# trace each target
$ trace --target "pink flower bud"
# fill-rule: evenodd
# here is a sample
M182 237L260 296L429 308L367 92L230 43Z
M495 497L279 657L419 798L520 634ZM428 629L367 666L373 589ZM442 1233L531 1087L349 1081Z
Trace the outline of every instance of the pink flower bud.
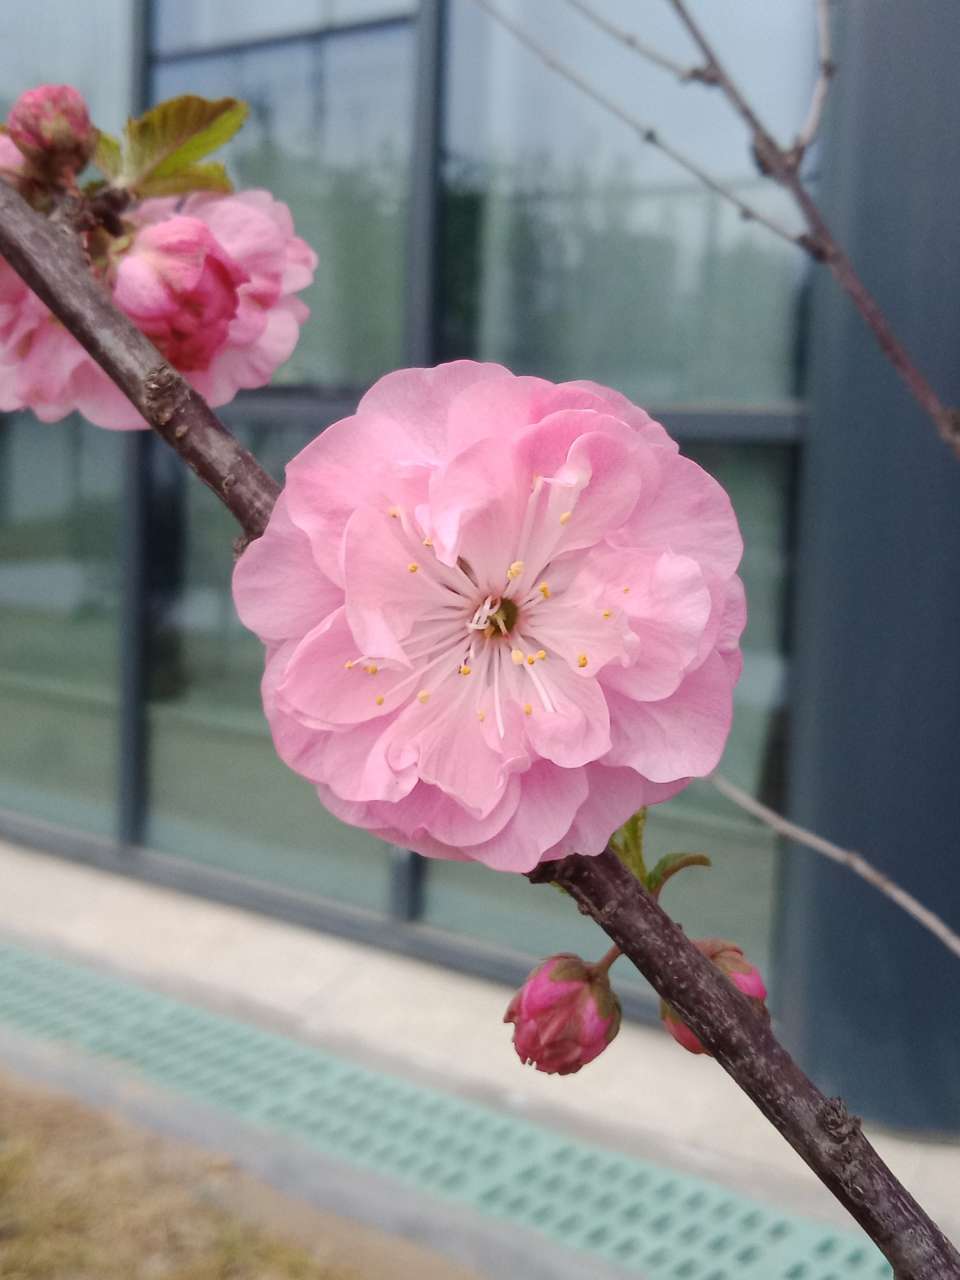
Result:
M67 85L41 85L24 93L15 101L7 120L7 133L25 157L46 170L80 172L89 161L96 146L98 133L91 122L85 101L77 90Z
M560 954L548 958L535 968L509 1004L503 1020L514 1024L514 1045L521 1060L546 1073L563 1075L574 1073L601 1053L617 1034L621 1017L619 1001L611 988L606 970L587 964L575 954Z
M249 278L198 218L177 215L141 228L114 270L113 300L154 343L173 365L184 372L206 369L225 342L239 303L238 287Z
M766 1015L767 1011L764 1003L767 991L759 970L746 961L742 949L732 942L720 939L708 938L694 941L697 948L721 970L738 989L754 1003L759 1011ZM677 1042L691 1053L704 1055L709 1052L694 1033L681 1021L676 1012L666 1001L660 1000L660 1015L665 1027Z

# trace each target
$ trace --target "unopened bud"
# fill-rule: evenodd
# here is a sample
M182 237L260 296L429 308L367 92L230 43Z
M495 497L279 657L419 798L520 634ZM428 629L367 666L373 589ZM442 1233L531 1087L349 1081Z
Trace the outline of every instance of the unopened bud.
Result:
M742 949L734 943L721 939L709 938L694 941L694 945L763 1013L767 1014L765 1002L767 991L759 970L745 959ZM695 1034L681 1020L674 1009L666 1001L660 1000L660 1015L665 1027L677 1042L691 1053L698 1054L709 1053Z
M67 85L41 85L24 93L15 101L7 120L7 135L38 170L57 174L66 171L76 174L85 167L92 156L97 143L98 132L91 123L86 103L78 91Z
M588 965L576 955L560 954L548 958L535 968L510 1003L503 1020L514 1024L514 1045L521 1061L549 1074L572 1074L598 1056L618 1033L621 1017L620 1004L610 985L605 965Z

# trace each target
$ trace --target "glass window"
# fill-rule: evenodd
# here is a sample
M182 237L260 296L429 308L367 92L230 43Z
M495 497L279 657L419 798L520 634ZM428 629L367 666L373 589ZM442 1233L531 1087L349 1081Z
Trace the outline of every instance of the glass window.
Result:
M0 416L0 806L99 834L113 834L117 739L119 532L123 450L120 438L76 419L47 426L28 414ZM43 83L68 82L84 93L96 123L116 130L128 113L133 94L133 6L126 0L93 0L80 7L71 0L47 0L41 5L0 5L0 117L22 91Z
M157 100L191 91L210 97L234 95L250 102L251 118L226 155L238 186L267 188L290 205L298 231L320 255L316 283L301 295L312 311L294 356L277 375L276 382L363 386L403 360L404 279L409 163L412 125L413 39L408 23L363 31L160 63L155 70L154 95Z
M230 0L228 21L223 0L156 0L154 7L154 45L160 53L216 46L234 42L262 40L344 25L385 20L414 12L417 6L416 0L274 0L267 6L260 0Z
M312 787L282 764L274 752L259 698L264 653L259 640L243 628L234 611L230 586L237 524L216 498L184 471L181 461L157 442L152 452L152 476L149 610L152 626L150 674L150 800L146 843L155 848L279 886L381 910L386 909L389 860L387 847L360 831L343 826L323 809ZM314 428L284 426L268 418L237 428L237 434L268 469L280 476L285 462L314 436Z
M554 378L587 377L610 383L643 403L776 403L794 395L797 298L805 266L802 254L707 191L573 85L555 74L469 0L452 0L447 85L442 343L444 355L499 359L513 368ZM569 7L545 0L505 0L504 11L590 81L767 214L790 220L788 196L756 173L743 126L715 91L678 83L602 33ZM807 0L744 0L724 13L722 23L706 5L703 16L771 127L787 138L803 121L814 73L812 12ZM667 5L642 6L642 39L679 59L694 62L692 49ZM640 27L639 10L630 0L612 0L603 13L629 30Z
M128 114L135 92L136 61L132 56L135 6L127 0L87 0L81 7L72 0L46 0L41 4L0 4L0 115L5 117L10 105L21 92L40 84L67 82L83 92L95 123L111 132L119 128Z
M113 834L116 773L118 693L119 518L123 450L118 436L77 420L48 426L25 414L0 417L0 805L52 822L104 834Z

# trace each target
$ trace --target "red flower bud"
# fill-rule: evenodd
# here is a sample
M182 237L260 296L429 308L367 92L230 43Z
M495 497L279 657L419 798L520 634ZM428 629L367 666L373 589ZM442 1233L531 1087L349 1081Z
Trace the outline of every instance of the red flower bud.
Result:
M503 1020L514 1024L514 1046L522 1061L550 1074L571 1074L598 1056L618 1033L621 1016L619 1001L611 988L606 968L589 965L573 954L560 954L548 958L535 968L510 1003Z
M720 939L708 938L694 941L694 945L723 972L734 985L761 1011L766 1015L767 1011L764 1003L767 993L760 971L745 959L742 949L732 942ZM677 1042L691 1053L704 1055L709 1052L666 1001L660 1000L660 1015L665 1027Z
M91 123L86 103L77 90L67 85L41 85L24 93L15 101L7 120L7 134L20 150L39 170L58 173L67 170L74 174L82 170L90 159L97 144L98 132Z

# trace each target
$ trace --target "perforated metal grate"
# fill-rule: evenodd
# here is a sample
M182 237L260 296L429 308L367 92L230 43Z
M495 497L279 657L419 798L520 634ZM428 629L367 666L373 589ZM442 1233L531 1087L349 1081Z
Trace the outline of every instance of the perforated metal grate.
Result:
M850 1233L834 1232L730 1193L718 1185L565 1138L548 1129L356 1065L314 1047L181 1002L93 970L16 945L0 944L0 1019L34 1036L63 1042L132 1066L155 1082L231 1112L245 1120L296 1137L332 1157L394 1177L421 1190L545 1233L555 1241L658 1280L890 1280L891 1270L873 1246Z

